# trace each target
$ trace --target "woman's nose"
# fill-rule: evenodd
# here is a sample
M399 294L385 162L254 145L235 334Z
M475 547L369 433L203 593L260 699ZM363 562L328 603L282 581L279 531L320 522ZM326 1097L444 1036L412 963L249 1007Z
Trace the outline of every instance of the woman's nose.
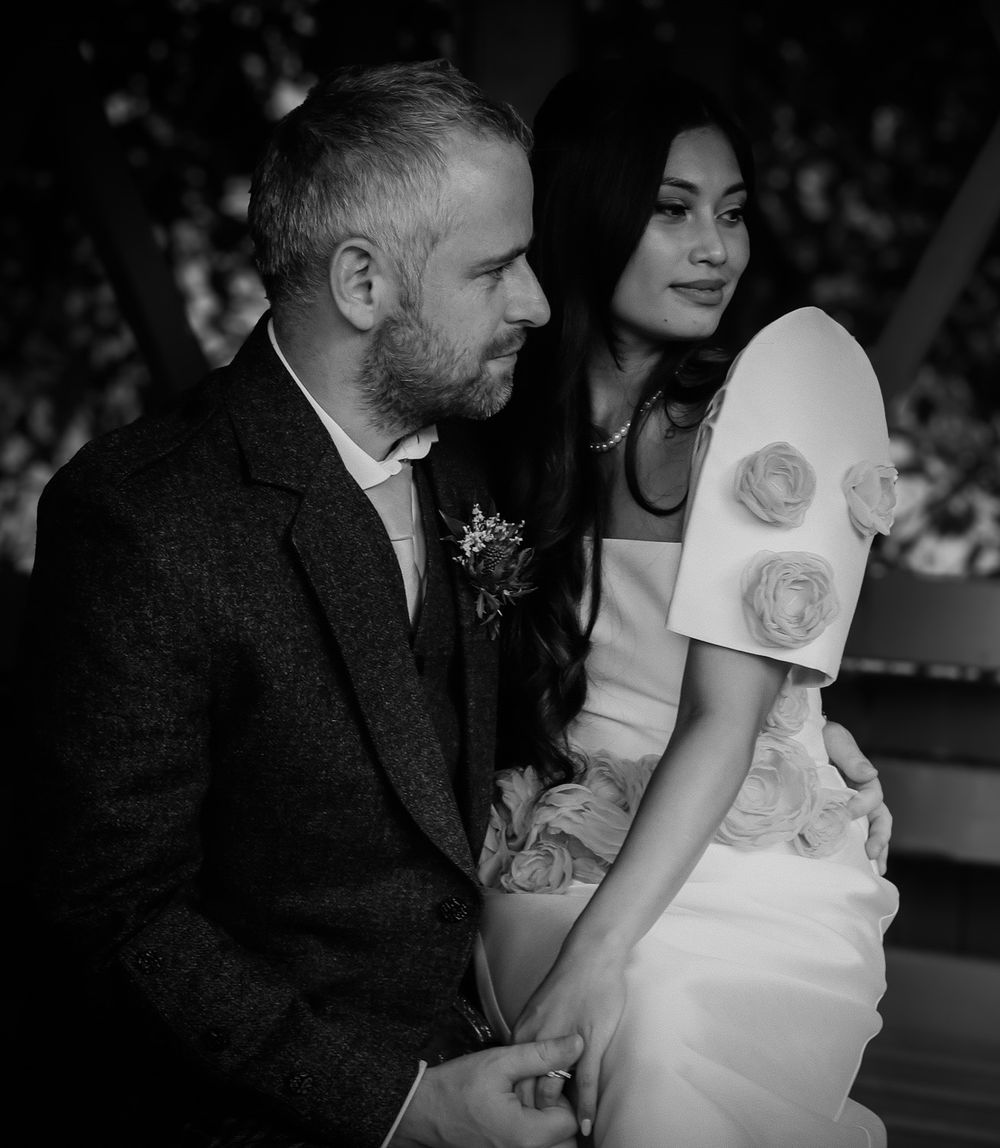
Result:
M727 258L727 252L723 236L715 220L703 222L699 228L699 232L692 248L691 257L694 262L707 262L714 265L724 263Z

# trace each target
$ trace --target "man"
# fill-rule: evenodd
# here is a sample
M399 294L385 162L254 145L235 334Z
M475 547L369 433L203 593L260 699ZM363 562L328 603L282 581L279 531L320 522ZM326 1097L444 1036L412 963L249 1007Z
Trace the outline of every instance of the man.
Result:
M41 504L25 677L34 753L28 808L33 883L56 949L81 969L97 1026L92 1053L103 1088L95 1107L106 1123L133 1100L124 1143L184 1145L572 1145L577 1125L566 1103L541 1111L520 1107L515 1082L571 1066L580 1052L579 1037L447 1056L479 914L475 863L486 828L495 733L496 647L475 617L474 595L441 539L440 513L465 521L488 500L473 450L445 417L487 418L507 401L518 347L549 310L525 258L532 228L526 128L446 65L346 69L321 82L278 127L254 178L249 219L271 308L228 367L211 375L173 415L141 421L90 444L51 482Z

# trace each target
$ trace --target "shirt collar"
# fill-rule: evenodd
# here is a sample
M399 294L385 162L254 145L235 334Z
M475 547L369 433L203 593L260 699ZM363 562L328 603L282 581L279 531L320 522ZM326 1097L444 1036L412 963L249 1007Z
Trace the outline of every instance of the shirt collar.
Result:
M403 438L384 460L376 460L360 447L315 399L298 377L280 349L274 332L273 319L269 319L267 326L268 335L275 353L292 379L301 390L328 432L347 470L362 489L367 490L379 484L400 471L404 462L417 460L426 456L438 438L436 426L431 425Z

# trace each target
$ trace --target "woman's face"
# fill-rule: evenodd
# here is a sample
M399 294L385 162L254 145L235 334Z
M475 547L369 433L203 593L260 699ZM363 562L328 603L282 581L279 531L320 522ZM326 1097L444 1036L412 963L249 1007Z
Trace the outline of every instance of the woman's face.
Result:
M707 338L715 332L749 257L749 240L744 217L747 194L735 153L723 132L708 126L679 133L668 154L656 208L615 289L611 303L612 322L622 350L642 355L657 352L666 340Z

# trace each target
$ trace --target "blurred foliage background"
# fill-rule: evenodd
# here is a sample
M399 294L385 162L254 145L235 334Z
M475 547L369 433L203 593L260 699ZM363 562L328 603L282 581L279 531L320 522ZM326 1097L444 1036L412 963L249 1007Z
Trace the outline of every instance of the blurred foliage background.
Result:
M21 579L31 567L36 500L45 482L89 437L136 417L151 401L150 373L81 213L53 120L89 94L66 83L54 44L83 54L93 94L114 130L205 358L211 366L226 362L265 308L244 224L250 172L268 127L301 99L314 78L339 63L446 56L531 119L541 77L524 75L546 50L537 37L563 35L569 40L547 58L585 60L603 54L656 51L720 90L736 108L757 143L763 222L755 235L753 265L729 325L737 340L785 309L812 303L829 311L870 349L1000 112L1000 45L982 3L832 4L822 11L801 3L715 4L704 12L657 0L493 4L440 0L349 5L312 0L103 0L40 11L37 36L9 37L5 55L37 58L5 113L16 145L0 189L0 346L0 579ZM910 388L889 406L901 501L893 537L877 541L873 562L933 574L1000 578L1000 242L994 233Z

